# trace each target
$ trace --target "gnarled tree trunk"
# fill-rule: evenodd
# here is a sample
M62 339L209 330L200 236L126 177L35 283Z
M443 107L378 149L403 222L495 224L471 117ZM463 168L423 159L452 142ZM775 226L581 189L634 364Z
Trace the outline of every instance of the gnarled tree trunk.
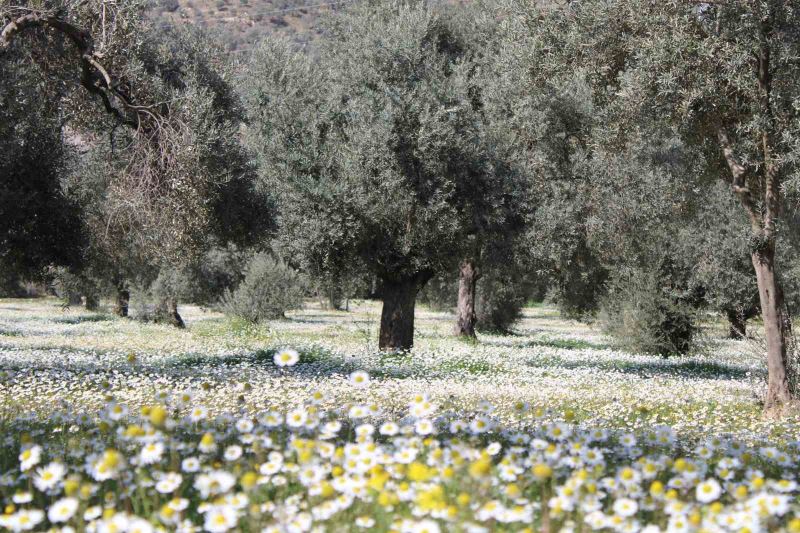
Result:
M397 280L383 279L382 290L383 303L379 339L379 349L385 351L395 351L408 350L413 347L414 321L414 314L416 297L418 292L430 278L432 274L428 272L422 272L414 276Z
M92 293L85 295L85 308L90 311L94 311L98 310L99 306L99 295Z
M759 30L760 34L756 73L759 93L759 111L761 115L760 148L763 160L760 165L749 165L743 162L724 127L718 128L717 137L725 160L731 173L730 180L733 191L739 198L750 219L752 236L755 244L751 257L756 274L761 309L765 330L767 351L768 384L765 406L766 411L780 410L794 399L789 377L788 348L791 332L791 323L784 306L783 296L775 270L775 260L777 236L777 225L781 209L781 182L778 164L773 154L776 136L776 123L771 100L771 46L769 36L772 32L770 16L761 17Z
M116 304L115 302L114 313L115 314L120 317L127 317L129 313L130 292L126 289L120 286L117 289Z
M185 324L178 312L177 304L177 300L170 298L159 300L155 310L155 316L157 321L167 323L179 328L184 328Z
M729 324L729 338L738 340L746 337L746 319L741 311L737 310L727 310L726 314Z
M459 282L457 308L457 317L454 334L460 336L475 338L475 327L477 319L475 309L477 280L481 277L474 261L470 259L466 259L461 262L459 273Z

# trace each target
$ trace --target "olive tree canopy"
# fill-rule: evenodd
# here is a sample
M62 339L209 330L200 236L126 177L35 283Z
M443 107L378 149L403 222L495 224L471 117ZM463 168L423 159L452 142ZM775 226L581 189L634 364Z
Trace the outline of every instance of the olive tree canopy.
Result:
M475 65L462 38L447 19L422 3L389 2L352 9L329 21L326 40L316 61L294 52L284 43L268 40L255 54L248 70L245 90L251 115L250 138L260 160L264 185L279 193L279 219L285 253L311 271L341 272L359 263L378 277L384 302L379 343L382 349L408 349L413 343L413 314L416 294L437 270L452 268L471 252L482 227L498 226L515 213L511 205L516 200L506 180L512 175L492 147L494 143L484 127L475 82Z

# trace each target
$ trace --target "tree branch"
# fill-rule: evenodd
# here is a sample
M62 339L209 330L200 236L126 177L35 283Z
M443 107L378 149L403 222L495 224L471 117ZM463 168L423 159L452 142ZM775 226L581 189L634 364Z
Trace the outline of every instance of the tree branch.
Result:
M724 128L720 127L717 130L717 136L718 142L722 150L724 158L731 173L731 183L733 192L738 196L750 219L752 230L756 233L760 233L762 228L762 222L760 214L754 202L752 193L747 183L747 170L745 166L741 164L735 154L732 143L727 133Z
M154 107L137 105L130 101L114 82L112 77L100 61L100 56L94 51L94 40L89 32L62 19L56 13L35 11L13 18L7 22L0 33L0 57L6 52L16 37L26 30L37 28L51 29L63 35L71 41L77 49L81 68L80 84L88 91L100 98L106 111L114 116L123 124L135 129L141 129L143 122L153 122L152 127L156 129L162 118Z

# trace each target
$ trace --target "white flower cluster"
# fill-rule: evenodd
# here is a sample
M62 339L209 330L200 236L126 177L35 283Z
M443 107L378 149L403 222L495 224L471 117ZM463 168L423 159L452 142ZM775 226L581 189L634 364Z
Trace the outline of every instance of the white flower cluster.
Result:
M483 336L477 346L452 340L445 315L420 312L417 345L411 353L385 356L364 343L363 325L376 310L365 304L348 315L305 310L294 320L238 329L217 315L187 308L188 331L76 312L65 315L48 301L0 303L0 527L15 531L39 530L86 531L316 531L360 528L379 531L496 530L798 531L798 415L776 421L763 418L753 396L753 385L764 373L737 342L719 341L715 354L670 360L623 353L604 346L609 341L587 326L561 320L546 309L529 310L516 336Z
M274 410L253 415L243 411L210 418L202 405L187 409L193 393L179 393L136 411L112 399L97 415L63 414L39 422L48 432L31 427L13 440L19 450L10 469L0 477L0 496L4 510L0 526L12 531L46 530L99 532L202 531L326 531L352 527L388 531L493 530L732 531L800 531L798 488L800 445L751 447L734 439L712 438L686 452L672 429L663 425L638 434L579 426L566 420L540 423L523 429L507 429L491 415L495 407L483 401L477 413L444 411L423 392L410 397L403 417L396 421L371 413L353 412L353 406L325 411L315 397L285 412ZM369 375L360 370L349 375L354 387L369 386ZM66 441L57 437L67 427Z

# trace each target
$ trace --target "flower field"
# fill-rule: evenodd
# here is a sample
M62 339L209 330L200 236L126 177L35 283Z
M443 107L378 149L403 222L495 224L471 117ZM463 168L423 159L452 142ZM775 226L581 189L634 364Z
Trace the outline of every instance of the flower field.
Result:
M529 308L514 335L481 335L475 344L451 338L452 316L418 309L416 347L407 355L380 355L373 344L380 308L363 302L348 313L308 308L281 321L255 327L191 307L180 309L189 327L184 331L71 309L65 311L53 300L0 300L0 421L3 443L0 455L0 526L9 530L116 531L487 531L800 531L798 495L799 418L764 419L757 400L765 377L751 342L720 340L722 326L708 324L704 351L691 357L670 359L621 353L593 327L561 319L552 308Z

